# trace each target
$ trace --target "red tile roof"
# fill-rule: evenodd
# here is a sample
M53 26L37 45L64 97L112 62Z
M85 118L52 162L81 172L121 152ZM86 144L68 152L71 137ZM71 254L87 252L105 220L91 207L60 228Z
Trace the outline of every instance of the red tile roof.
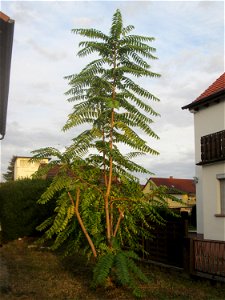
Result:
M172 176L168 178L161 178L153 177L148 180L150 180L156 184L157 186L161 186L162 185L168 187L169 190L173 191L180 191L189 194L195 194L196 192L196 188L194 180L190 179L181 179L173 178Z
M46 175L46 179L52 179L59 174L61 165L59 164L52 166L48 171ZM112 179L112 183L116 184L120 184L120 182L118 178L114 176ZM67 175L73 178L75 176L74 173L70 170L68 170L67 173ZM41 165L40 163L39 169L43 168L47 165L46 163L42 163Z
M225 90L225 73L223 73L220 77L205 90L194 102L199 101L209 96L213 96L212 95L224 90Z
M9 17L2 12L0 10L0 19L1 19L6 22L7 22L11 19Z
M56 165L52 167L48 172L46 178L48 179L52 178L51 179L57 175L58 175L60 169L60 165Z
M182 107L182 109L197 109L201 106L210 104L214 102L216 103L221 100L221 96L225 95L225 73L224 73L214 82L198 97L192 102L191 103L187 105Z

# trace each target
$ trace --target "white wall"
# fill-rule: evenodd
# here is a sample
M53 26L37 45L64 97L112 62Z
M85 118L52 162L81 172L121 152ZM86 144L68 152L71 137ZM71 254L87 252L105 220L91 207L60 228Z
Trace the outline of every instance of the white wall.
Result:
M196 162L200 162L201 161L201 157L200 140L202 136L220 131L225 129L225 101L219 102L221 103L211 105L211 106L200 109L199 111L194 114L195 137L195 158Z
M221 163L203 166L203 179L202 177L203 185L203 192L202 196L204 204L203 209L204 219L203 217L204 234L204 238L207 239L220 240L225 241L225 217L220 217L214 216L220 213L220 193L219 182L215 175L220 174L225 174L225 161L223 164Z
M216 175L225 173L225 161L224 161L202 166L196 166L196 176L199 180L196 186L197 210L197 230L198 234L204 234L204 239L225 240L225 217L216 217L215 214L219 212L219 193L218 180L216 179ZM201 162L201 146L200 141L202 136L220 131L225 129L225 101L205 107L194 113L195 135L195 159L196 163Z

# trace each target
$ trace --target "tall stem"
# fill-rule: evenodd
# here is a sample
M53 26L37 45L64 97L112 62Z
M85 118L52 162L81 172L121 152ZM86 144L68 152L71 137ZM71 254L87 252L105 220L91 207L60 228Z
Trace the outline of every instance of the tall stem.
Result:
M112 229L113 223L111 226L112 215L113 212L109 212L109 198L111 190L113 171L113 160L112 155L110 152L109 161L109 175L106 193L105 196L105 206L106 220L106 224L107 236L108 244L111 245L111 241ZM116 45L114 49L113 60L113 76L112 95L112 99L113 103L116 98L116 77L115 73L116 67ZM111 113L110 132L109 141L110 151L114 150L113 149L113 137L114 121L115 113L114 108L112 108Z
M103 173L104 179L104 183L107 188L107 181L106 166L106 155L104 150L103 152L103 169L104 175ZM102 130L102 138L104 145L105 143L105 136L104 127Z
M108 180L107 189L105 196L105 205L106 221L107 235L107 239L110 246L111 244L111 224L110 220L109 203L109 198L111 190L112 179L113 169L113 161L112 156L110 153L109 164L109 176ZM114 117L114 109L112 109L111 120L110 140L110 150L114 149L113 148L113 141L112 139L113 135Z

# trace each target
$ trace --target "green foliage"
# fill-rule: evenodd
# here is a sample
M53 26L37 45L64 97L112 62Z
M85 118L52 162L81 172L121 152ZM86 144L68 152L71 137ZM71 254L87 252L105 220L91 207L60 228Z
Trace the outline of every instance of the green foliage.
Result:
M128 287L138 296L136 281L145 281L145 278L133 261L136 257L133 251L139 251L142 247L140 240L151 236L151 227L147 220L161 225L165 222L159 212L159 208L167 209L165 190L155 189L153 194L145 196L141 191L140 184L134 173L151 173L145 168L132 160L140 155L149 154L155 155L159 154L140 136L142 131L149 137L148 141L158 137L151 128L153 118L159 115L148 102L152 100L159 101L153 94L135 82L135 78L144 77L159 77L159 74L152 72L150 64L145 59L157 59L153 54L156 49L149 45L155 38L130 34L134 27L131 25L124 27L121 13L117 9L113 16L111 28L108 35L96 29L73 29L73 33L80 35L88 39L79 43L80 49L78 56L82 57L95 53L99 57L85 66L80 73L67 76L70 87L66 94L69 102L76 102L63 130L67 130L84 124L90 127L72 139L72 143L62 154L55 148L50 147L34 151L34 160L46 157L55 157L49 164L36 174L41 176L57 163L60 170L38 202L46 205L54 196L58 195L53 216L38 226L38 230L44 230L43 241L50 239L54 241L52 248L56 249L62 247L67 254L83 249L88 257L92 254L98 261L94 273L94 285L103 284L112 272L119 283ZM121 145L125 145L129 152L125 155L122 151ZM120 250L129 248L130 251Z
M37 201L43 193L49 186L49 182L45 180L38 179L34 180L26 179L20 179L22 180L8 182L1 185L0 190L0 219L2 230L3 240L10 240L25 236L33 236L38 234L35 228L39 224L44 221L47 217L52 215L54 204L54 199L51 200L49 204L43 207L37 204Z
M81 189L81 197L79 210L84 223L91 237L95 237L96 245L103 243L104 231L105 230L103 221L104 207L102 196L96 184L99 182L100 177L100 173L99 169L89 165L84 160L78 159L66 165L62 163L60 166L58 174L55 176L46 190L41 196L37 203L46 205L50 202L52 198L56 198L55 205L54 214L38 226L36 230L45 231L44 235L41 237L40 242L44 242L48 240L52 240L52 250L62 248L66 254L69 254L80 249L84 250L86 246L86 241L80 231L80 227L74 213L74 207L69 198L68 193L69 191L75 199L77 187ZM44 169L46 173L50 166L54 166L56 162L52 161L44 168L39 170L35 176L36 177L43 175ZM63 161L65 161L63 152L61 155ZM56 153L54 149L52 153ZM40 156L36 153L36 157ZM100 247L104 248L104 244ZM45 151L50 151L50 148Z
M93 271L93 280L92 285L95 289L98 286L104 286L108 283L112 284L121 285L130 289L131 289L133 294L137 297L143 296L142 290L138 287L137 282L143 282L148 283L149 280L137 265L136 263L140 258L132 251L128 251L122 250L117 247L112 250L111 249L106 253L100 257Z
M80 101L74 107L73 111L69 116L68 120L63 129L66 130L85 123L91 124L93 128L76 137L72 146L77 155L86 153L93 148L99 150L99 155L91 156L98 164L99 158L103 152L105 163L105 169L109 168L108 160L113 156L113 166L116 176L126 175L128 171L149 173L146 169L139 166L129 159L124 157L116 145L124 144L135 150L143 153L158 154L158 152L152 149L134 130L141 130L151 137L158 138L151 128L152 119L146 116L144 113L154 116L159 116L143 98L157 100L159 99L145 89L136 84L133 80L134 76L160 77L159 74L150 71L151 66L143 58L153 59L157 58L151 54L156 50L147 44L155 39L154 38L129 34L135 28L130 25L124 28L121 14L118 9L113 16L112 25L108 36L96 29L74 29L73 33L89 38L78 45L83 48L78 52L78 56L85 56L95 52L99 55L99 59L95 60L90 63L78 74L71 75L66 77L69 81L71 88L66 94L70 96L69 101ZM101 139L101 147L98 146ZM112 121L112 111L114 116Z
M100 285L105 285L113 265L114 261L114 256L112 252L110 252L106 254L102 256L101 256L93 271L93 287L96 287Z
M74 213L74 208L68 196L69 191L75 200L77 188L81 188L81 196L79 210L82 219L100 255L108 248L105 234L104 187L102 180L102 174L98 167L91 165L89 161L79 159L68 165L62 164L57 175L56 175L47 189L41 196L38 202L40 204L46 204L53 198L59 197L55 203L54 215L38 226L37 229L45 232L41 240L44 241L54 238L52 248L55 249L63 247L65 252L70 253L69 249L76 251L84 249L90 255L90 248L86 247L86 243L83 234L79 235L80 228ZM122 211L124 215L118 230L118 238L121 246L128 247L135 251L143 251L140 241L142 237L148 238L151 237L151 227L148 222L148 219L160 225L165 223L159 212L160 209L167 209L167 202L164 200L169 197L162 187L156 188L152 194L147 195L143 195L139 182L125 177L120 177L120 183L112 185L111 198L111 205L114 220L113 231L115 230L116 224L120 214L119 211ZM63 152L61 155L64 161ZM43 173L43 168L39 172ZM72 244L76 245L73 248Z

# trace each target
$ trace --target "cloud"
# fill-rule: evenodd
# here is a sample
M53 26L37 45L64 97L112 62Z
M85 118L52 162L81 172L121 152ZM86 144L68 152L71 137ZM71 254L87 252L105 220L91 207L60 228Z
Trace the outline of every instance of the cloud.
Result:
M66 59L67 57L67 53L64 51L60 51L53 49L51 51L47 45L44 47L39 44L32 39L28 39L27 44L29 45L42 56L43 56L51 61L55 62L59 60Z
M68 88L68 83L63 76L79 72L92 58L78 58L76 54L78 50L78 44L81 39L78 35L71 34L71 29L79 27L93 27L108 33L113 14L117 8L121 9L125 25L134 24L136 34L155 36L156 40L151 46L156 47L159 60L151 61L152 70L163 75L160 79L141 79L140 84L161 99L160 103L151 102L152 107L161 114L161 118L155 118L152 128L160 137L159 141L149 139L149 144L161 153L158 157L146 156L139 161L148 169L159 176L194 177L194 138L193 115L187 111L182 111L181 107L189 103L201 94L224 70L224 17L223 12L224 4L218 1L212 2L172 1L168 3L164 1L59 1L49 2L45 1L15 2L4 2L4 12L16 21L15 28L11 72L10 91L6 135L2 143L2 167L5 171L9 161L13 155L24 155L29 156L31 151L37 148L48 146L61 147L70 144L71 139L83 128L73 129L63 134L61 130L74 103L67 103L64 93ZM138 133L146 140L142 132ZM140 175L140 179L146 178Z
M32 84L32 88L34 88L34 90L43 91L41 92L45 93L50 91L50 84L48 82L44 81L38 81L40 82L35 82Z
M36 10L31 7L28 8L26 2L16 1L17 2L13 1L12 3L8 2L7 3L3 1L2 6L3 10L5 10L5 7L9 7L11 13L10 16L11 17L17 22L25 25L29 25L32 22L38 21L40 18Z
M118 2L118 7L121 11L123 15L124 13L126 16L125 18L124 16L124 20L127 24L126 19L126 18L133 17L131 18L137 17L137 15L141 14L142 16L143 12L144 11L149 9L149 8L152 4L152 2L148 1L134 1L130 3L129 4L128 6L127 2ZM133 21L132 24L134 23Z
M46 128L30 127L27 123L22 124L17 122L8 123L7 132L5 138L1 143L1 150L4 155L1 166L3 173L7 169L9 161L13 155L20 156L31 156L31 152L33 150L50 146L55 147L62 150L65 146L70 144L71 136L71 132L63 133L60 129L55 127Z
M93 26L93 24L100 24L103 18L97 18L81 17L75 17L73 23L74 23L76 28L80 27L84 27L85 28L89 27L89 28Z

